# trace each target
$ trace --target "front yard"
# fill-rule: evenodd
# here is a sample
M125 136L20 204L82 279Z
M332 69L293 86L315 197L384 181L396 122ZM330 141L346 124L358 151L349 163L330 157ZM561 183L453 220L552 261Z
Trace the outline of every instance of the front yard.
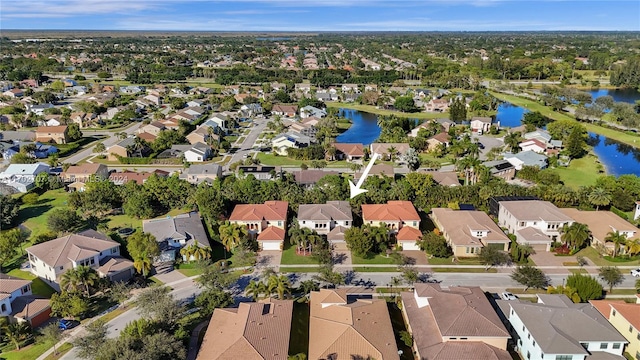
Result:
M318 265L318 262L311 256L309 255L305 256L296 254L296 247L286 244L284 249L282 253L281 264L288 265L299 265L301 264L306 265L310 264L311 265Z
M615 261L611 261L612 259L607 256L603 256L594 248L589 246L576 253L576 256L582 256L588 258L591 262L597 266L631 266L640 265L640 258L637 257L633 260L626 260L622 258L616 258Z
M361 264L370 265L374 264L379 265L397 265L396 260L390 256L388 257L384 255L378 254L370 258L364 258L357 256L352 253L352 262L355 266L355 264Z

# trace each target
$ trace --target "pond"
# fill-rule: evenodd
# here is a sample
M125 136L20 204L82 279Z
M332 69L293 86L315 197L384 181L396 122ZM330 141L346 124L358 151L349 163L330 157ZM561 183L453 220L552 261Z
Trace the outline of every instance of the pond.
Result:
M499 123L501 127L515 127L520 126L524 113L529 111L521 107L517 106L510 103L504 103L500 104L497 110L496 119Z
M634 174L640 176L640 149L630 146L594 133L589 132L588 144L593 147L593 151L598 157L600 161L607 169L607 174L618 176L625 174Z
M376 114L373 114L350 109L341 109L339 111L339 115L352 121L352 125L348 130L341 134L336 138L336 142L343 143L361 143L364 145L368 145L374 142L380 135L381 129L378 124L378 118Z
M638 100L640 100L640 92L634 89L596 89L588 91L592 96L594 100L599 97L608 95L613 97L614 101L619 102L635 103Z

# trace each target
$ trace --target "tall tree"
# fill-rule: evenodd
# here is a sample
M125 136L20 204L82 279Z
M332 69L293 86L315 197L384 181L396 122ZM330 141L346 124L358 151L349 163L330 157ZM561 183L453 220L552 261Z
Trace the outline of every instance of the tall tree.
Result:
M596 212L600 206L606 206L610 204L611 200L611 196L609 192L605 189L600 187L595 187L588 195L588 200L592 205L596 206Z
M453 101L453 102L449 108L450 119L455 122L461 122L466 120L467 119L467 115L466 104L461 100L457 98Z
M291 287L290 282L288 277L284 275L272 275L268 280L267 289L270 294L276 293L278 295L278 299L283 300L286 293L287 294L291 294Z
M587 225L585 224L575 222L570 225L565 225L560 229L561 237L562 241L573 250L579 249L583 247L587 242L590 236L590 231Z
M573 274L568 276L566 286L575 289L580 298L580 302L586 302L590 300L600 299L602 296L603 289L601 284L594 277L587 275L577 274Z
M622 246L627 242L627 238L625 234L621 233L617 230L616 231L607 233L606 237L605 238L605 243L607 242L611 242L614 244L614 248L613 257L615 258L618 254L618 252L621 246Z
M617 267L611 266L603 266L598 269L598 273L600 278L609 286L609 293L611 293L613 287L620 284L624 281L624 277L621 271Z
M84 291L87 297L90 296L90 287L94 285L98 281L99 277L96 271L88 266L78 266L73 269L70 269L63 274L61 277L60 287L64 289L73 291L80 288L84 288Z
M550 280L543 271L537 268L530 265L522 265L524 266L519 266L512 272L511 277L513 280L525 286L525 291L530 288L534 288L541 289L546 288L549 284Z
M150 269L153 262L153 258L160 255L160 248L155 238L152 234L137 231L127 239L127 250L133 259L136 270L146 277Z
M222 243L227 251L230 251L242 243L242 242L248 235L248 231L246 226L238 224L231 223L227 220L224 224L219 227L220 237Z

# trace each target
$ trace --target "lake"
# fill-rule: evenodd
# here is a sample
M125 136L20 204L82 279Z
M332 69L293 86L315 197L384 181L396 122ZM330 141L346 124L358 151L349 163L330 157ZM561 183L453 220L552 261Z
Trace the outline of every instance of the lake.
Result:
M528 112L528 110L510 103L501 103L497 110L496 119L499 123L501 127L516 127L521 125L521 121L525 112Z
M593 147L593 151L598 157L600 161L606 168L608 174L619 176L625 174L634 174L640 176L640 149L638 149L594 133L589 132L588 144Z
M336 142L343 143L361 143L364 145L368 145L374 142L380 135L381 129L378 125L378 118L376 114L373 114L350 109L341 109L339 111L339 115L352 121L352 125L348 130L341 134L336 138Z
M594 100L599 97L608 95L613 97L614 101L619 102L635 103L635 101L640 100L640 92L634 89L597 89L588 91L592 96Z

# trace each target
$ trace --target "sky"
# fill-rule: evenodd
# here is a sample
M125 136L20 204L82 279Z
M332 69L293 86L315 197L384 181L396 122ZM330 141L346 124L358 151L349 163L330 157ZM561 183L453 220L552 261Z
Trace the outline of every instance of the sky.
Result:
M534 1L524 0L0 0L0 29L141 30L224 31L556 31L578 30L583 31L640 31L640 0L538 0Z

